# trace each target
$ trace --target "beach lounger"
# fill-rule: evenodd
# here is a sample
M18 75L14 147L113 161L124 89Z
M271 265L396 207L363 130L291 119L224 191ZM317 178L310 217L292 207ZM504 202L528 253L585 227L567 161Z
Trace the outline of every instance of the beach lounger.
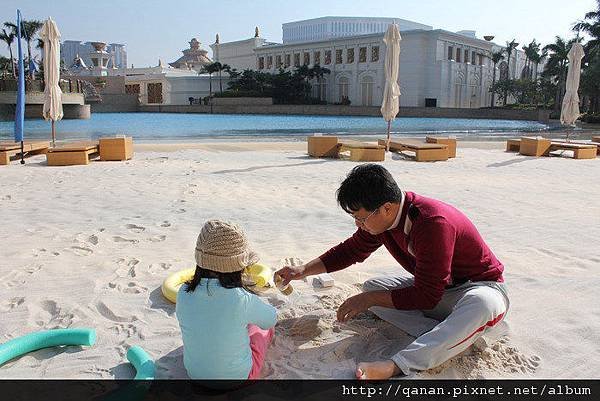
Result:
M520 150L521 139L509 139L508 141L507 139L506 150L508 152L519 152Z
M120 137L103 137L99 139L99 146L100 160L105 161L122 161L131 159L133 156L133 141L132 137L127 137L124 136Z
M53 166L84 165L89 164L90 158L93 158L97 156L99 152L99 145L97 141L95 142L78 142L68 143L49 149L46 155L47 159L48 165Z
M521 137L520 144L519 153L523 155L539 157L540 156L547 156L550 150L551 140L546 138L540 137Z
M420 162L423 161L446 161L449 156L448 145L444 144L424 143L412 140L390 140L390 151L402 152L406 151L415 153L415 160ZM386 146L387 140L380 140L377 142L381 145Z
M21 154L21 142L0 142L0 165L9 165L11 158L20 158ZM23 147L24 157L26 157L37 154L45 154L49 146L49 141L24 141Z
M444 144L448 146L448 158L455 158L456 154L457 142L455 138L442 137L438 137L426 136L426 142L429 143Z
M349 159L352 161L385 161L385 146L381 146L380 144L373 144L364 142L348 140L338 142L338 157L342 158L344 157L343 153L349 153Z
M310 136L307 138L308 146L308 154L312 157L321 157L338 158L338 136Z
M597 156L598 146L591 144L581 144L568 142L559 142L551 141L549 152L553 152L559 150L564 150L573 151L573 159L593 159Z
M596 143L600 143L600 136L593 136L591 140L591 141Z
M598 142L591 141L577 140L572 140L567 142L566 140L552 140L552 142L562 143L566 143L582 145L593 145L597 147L597 155L600 155L600 141Z

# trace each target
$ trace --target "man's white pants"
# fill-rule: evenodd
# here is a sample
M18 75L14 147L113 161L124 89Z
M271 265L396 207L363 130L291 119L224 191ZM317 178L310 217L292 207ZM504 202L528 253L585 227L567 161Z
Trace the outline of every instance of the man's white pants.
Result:
M376 315L417 338L410 344L391 358L404 374L409 375L411 372L433 368L465 350L488 329L494 326L504 318L509 308L509 300L504 283L485 281L481 282L468 282L445 290L443 297L434 309L419 311L404 311L381 307L369 308ZM363 291L388 290L412 286L414 281L412 277L381 277L366 281L363 286Z

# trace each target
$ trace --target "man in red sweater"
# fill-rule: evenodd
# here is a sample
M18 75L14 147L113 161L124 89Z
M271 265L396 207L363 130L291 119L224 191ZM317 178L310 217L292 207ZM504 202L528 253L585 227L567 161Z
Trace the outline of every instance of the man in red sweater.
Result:
M402 373L408 375L412 372L435 367L468 348L487 328L492 327L503 319L509 307L509 301L502 275L504 267L491 251L471 221L457 209L440 201L401 190L389 172L382 166L375 164L363 164L353 168L337 191L337 199L340 206L353 217L358 228L354 235L310 262L299 266L286 266L277 272L283 279L285 284L311 275L337 271L364 260L382 245L411 276L389 276L368 280L363 286L364 292L347 299L337 310L338 321L344 322L369 309L384 319L400 327L416 313L434 320L434 327L416 333L416 340L386 361L360 362L355 370L358 379L385 379Z

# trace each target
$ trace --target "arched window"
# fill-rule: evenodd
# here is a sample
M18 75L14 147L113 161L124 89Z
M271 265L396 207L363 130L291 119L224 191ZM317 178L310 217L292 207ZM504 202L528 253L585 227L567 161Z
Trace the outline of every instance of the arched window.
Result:
M341 77L338 81L338 100L340 103L344 103L345 99L349 99L349 81L347 77Z
M361 97L363 106L373 106L373 94L374 80L372 76L366 75L361 79Z

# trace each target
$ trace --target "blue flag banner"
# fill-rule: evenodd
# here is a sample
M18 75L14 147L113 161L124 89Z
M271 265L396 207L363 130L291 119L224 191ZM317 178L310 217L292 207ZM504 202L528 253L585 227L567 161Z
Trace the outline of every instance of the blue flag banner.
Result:
M21 43L21 15L20 10L17 10L17 36L18 62L18 76L17 93L15 117L15 142L19 142L23 141L24 118L25 110L25 81L24 72L23 53Z

